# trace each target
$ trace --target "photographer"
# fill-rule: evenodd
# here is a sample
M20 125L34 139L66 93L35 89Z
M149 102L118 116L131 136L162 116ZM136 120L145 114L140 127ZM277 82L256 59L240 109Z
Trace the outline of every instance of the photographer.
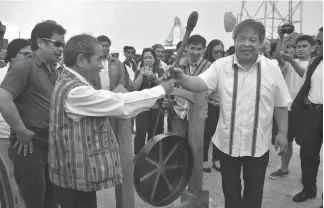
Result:
M303 82L302 78L309 62L311 55L314 50L314 41L312 37L307 35L302 35L297 38L295 42L296 46L296 54L298 58L294 60L293 53L288 49L287 53L283 52L285 34L292 32L292 25L287 25L288 29L284 27L279 27L278 34L280 38L277 46L276 53L276 57L278 61L285 79L291 97L293 101L298 93L301 87ZM270 174L270 179L276 179L288 176L289 171L288 168L289 164L293 151L292 143L296 135L293 131L292 117L289 105L288 132L288 151L284 153L281 157L281 168L274 172Z

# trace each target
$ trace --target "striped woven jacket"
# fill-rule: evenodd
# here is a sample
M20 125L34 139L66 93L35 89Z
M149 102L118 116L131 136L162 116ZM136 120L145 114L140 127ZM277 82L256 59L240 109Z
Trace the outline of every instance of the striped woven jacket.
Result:
M197 76L207 70L211 64L212 63L207 60L202 58L199 61L198 59L196 70L192 73L190 73L190 67L191 66L187 65L180 67L184 70L185 74L192 76ZM174 100L178 103L174 106L174 110L177 115L182 119L184 119L186 116L188 112L189 108L188 101L181 97L175 96L175 98ZM210 100L210 97L208 97L208 102L214 102ZM207 96L207 91L206 94Z
M59 187L86 192L95 191L109 188L117 184L121 183L122 177L119 152L117 141L107 117L84 117L79 120L73 120L66 115L64 107L66 97L70 90L78 86L84 85L71 73L64 69L56 83L52 96L50 114L49 154L49 177L52 182Z

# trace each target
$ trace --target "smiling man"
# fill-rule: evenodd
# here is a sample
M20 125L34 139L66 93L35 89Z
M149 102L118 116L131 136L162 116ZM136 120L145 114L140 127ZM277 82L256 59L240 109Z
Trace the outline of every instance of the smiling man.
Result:
M53 21L49 20L37 24L31 32L31 48L33 51L32 56L12 63L0 87L0 111L2 115L11 128L10 145L11 143L10 152L13 163L15 177L20 190L21 195L28 208L56 208L51 191L51 187L48 178L48 164L47 162L48 156L49 114L52 94L58 73L55 67L56 62L62 54L65 43L64 38L66 31L62 26Z
M278 29L278 34L280 38L277 47L276 53L278 54L277 58L279 65L282 69L283 74L289 91L293 101L298 93L303 83L302 78L309 62L311 55L314 50L314 40L311 36L305 35L299 36L296 40L296 53L298 58L294 60L293 52L289 51L288 53L283 53L284 47L284 40L285 34L283 33L281 28ZM276 171L270 174L270 179L276 179L288 176L289 172L289 168L288 170L290 160L293 153L293 142L296 136L293 130L295 127L292 126L292 120L291 116L290 105L288 111L289 109L288 140L288 150L281 157L281 167Z
M177 83L185 89L193 92L216 91L220 102L220 116L213 142L220 151L220 157L223 193L225 198L225 208L261 208L262 204L263 190L266 169L268 164L272 133L273 113L278 124L279 132L275 139L276 147L280 146L280 154L287 150L287 135L288 113L287 107L291 100L289 93L279 67L269 59L257 53L265 37L265 28L262 23L247 19L236 26L233 32L233 36L236 54L216 60L206 71L197 76L191 76L184 73L181 69L177 68L173 69ZM242 197L241 186L241 172L243 166L244 191Z

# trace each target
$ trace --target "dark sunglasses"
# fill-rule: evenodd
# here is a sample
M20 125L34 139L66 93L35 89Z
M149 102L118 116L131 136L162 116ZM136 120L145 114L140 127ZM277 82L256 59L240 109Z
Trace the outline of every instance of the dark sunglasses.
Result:
M225 52L220 50L219 50L217 51L213 51L212 53L216 55L221 55Z
M318 45L322 45L322 41L319 39L317 39L316 42Z
M52 42L55 47L60 47L64 48L65 44L64 42L59 41L46 38L42 38L50 42Z

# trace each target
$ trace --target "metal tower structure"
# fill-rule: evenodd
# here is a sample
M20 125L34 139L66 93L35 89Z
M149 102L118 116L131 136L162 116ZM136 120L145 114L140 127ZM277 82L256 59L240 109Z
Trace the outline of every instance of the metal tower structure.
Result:
M238 23L245 19L251 18L255 20L263 22L263 23L266 28L266 37L269 39L273 39L277 37L277 30L279 26L283 24L288 23L294 24L296 30L299 23L300 29L299 33L302 33L302 24L303 20L302 15L303 10L302 9L303 2L294 0L295 1L264 0L259 2L253 1L248 2L247 0L242 0L241 6L241 10L237 17ZM249 7L249 4L253 4L254 8ZM258 8L254 7L258 5Z

